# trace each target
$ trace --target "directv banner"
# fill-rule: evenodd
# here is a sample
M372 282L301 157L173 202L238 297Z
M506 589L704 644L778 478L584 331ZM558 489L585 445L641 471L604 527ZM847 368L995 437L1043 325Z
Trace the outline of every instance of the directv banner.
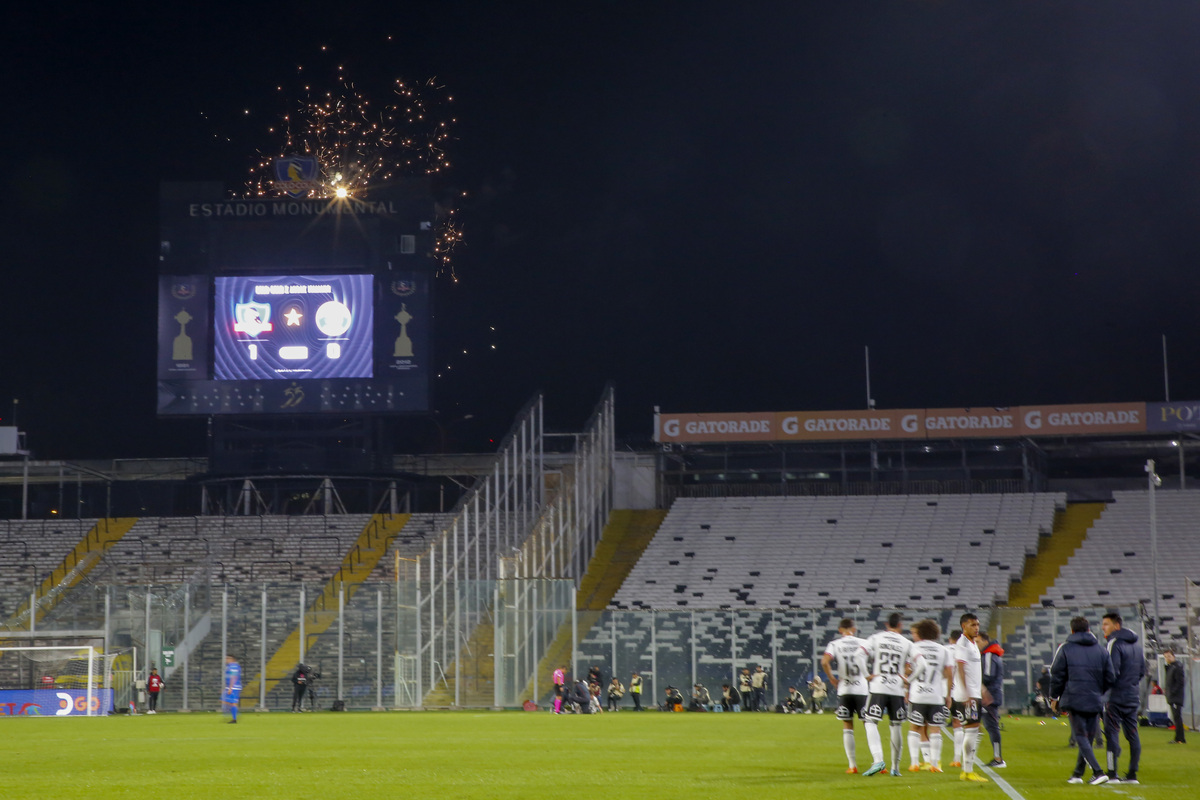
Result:
M986 408L865 410L861 411L813 411L713 414L656 414L655 419L655 442L691 443L817 441L986 438L1123 434L1200 429L1200 403L1173 404L1120 403ZM1147 418L1148 410L1163 417L1167 421L1153 424ZM1182 428L1185 423L1196 427Z
M43 690L0 690L0 716L88 716L87 690L57 689L45 689ZM92 691L91 716L105 715L112 709L113 695L112 689L97 689Z

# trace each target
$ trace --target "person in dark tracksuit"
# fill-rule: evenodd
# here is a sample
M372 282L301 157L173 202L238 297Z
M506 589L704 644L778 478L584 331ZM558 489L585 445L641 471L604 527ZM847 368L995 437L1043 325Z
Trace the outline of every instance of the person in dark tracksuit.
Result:
M1110 782L1135 784L1139 783L1137 776L1141 752L1138 717L1141 682L1146 672L1145 659L1137 635L1122 627L1121 615L1115 612L1104 615L1102 627L1107 643L1107 648L1116 678L1108 698L1104 719L1105 737L1107 745L1107 770ZM1129 746L1129 767L1124 778L1117 777L1117 765L1121 754L1120 737L1123 734Z
M1164 653L1166 664L1163 690L1172 715L1172 720L1175 730L1175 736L1171 743L1186 743L1185 728L1182 717L1182 708L1185 702L1185 694L1186 678L1183 667L1177 660L1174 652L1169 650Z
M1070 711L1070 722L1073 736L1078 746L1077 763L1068 783L1077 784L1085 782L1083 778L1085 766L1091 766L1093 776L1087 783L1094 785L1106 783L1109 777L1096 757L1091 743L1099 733L1099 718L1103 708L1103 696L1115 683L1115 674L1107 651L1090 632L1088 621L1082 617L1076 617L1071 620L1072 633L1056 653L1051 668L1051 694L1054 699L1054 710Z
M1001 709L1003 702L1004 667L1002 659L1004 652L998 642L992 642L987 634L981 631L976 638L977 644L981 652L981 672L983 688L983 726L987 732L993 748L993 759L985 765L991 768L1003 768L1007 766L1002 756L1000 722Z

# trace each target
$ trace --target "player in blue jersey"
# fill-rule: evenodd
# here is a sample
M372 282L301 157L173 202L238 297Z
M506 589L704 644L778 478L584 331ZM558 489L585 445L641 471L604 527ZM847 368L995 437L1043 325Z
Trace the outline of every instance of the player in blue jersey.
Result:
M226 656L226 665L223 690L223 711L227 708L231 716L230 724L237 723L238 708L242 686L241 675L241 667L232 654Z

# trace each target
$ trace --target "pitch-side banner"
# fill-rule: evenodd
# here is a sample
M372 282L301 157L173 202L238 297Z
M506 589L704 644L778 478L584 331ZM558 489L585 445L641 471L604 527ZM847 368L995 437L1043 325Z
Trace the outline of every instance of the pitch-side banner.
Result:
M89 716L89 709L87 691L75 689L38 689L36 690L0 690L0 716ZM99 689L92 692L90 711L91 716L106 715L113 705L113 689Z
M711 414L655 414L655 441L686 443L753 442L982 438L1017 436L1064 436L1146 432L1165 428L1148 428L1146 403L1122 403L1015 407L1005 408L891 409L852 411L812 411ZM1200 416L1200 403L1195 409Z

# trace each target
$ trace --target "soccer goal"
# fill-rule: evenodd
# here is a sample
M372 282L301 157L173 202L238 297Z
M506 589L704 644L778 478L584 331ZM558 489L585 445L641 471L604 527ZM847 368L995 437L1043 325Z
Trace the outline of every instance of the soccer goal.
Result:
M114 685L121 682L113 667L121 657L121 653L106 654L94 645L58 646L0 646L0 716L104 716L114 711Z

